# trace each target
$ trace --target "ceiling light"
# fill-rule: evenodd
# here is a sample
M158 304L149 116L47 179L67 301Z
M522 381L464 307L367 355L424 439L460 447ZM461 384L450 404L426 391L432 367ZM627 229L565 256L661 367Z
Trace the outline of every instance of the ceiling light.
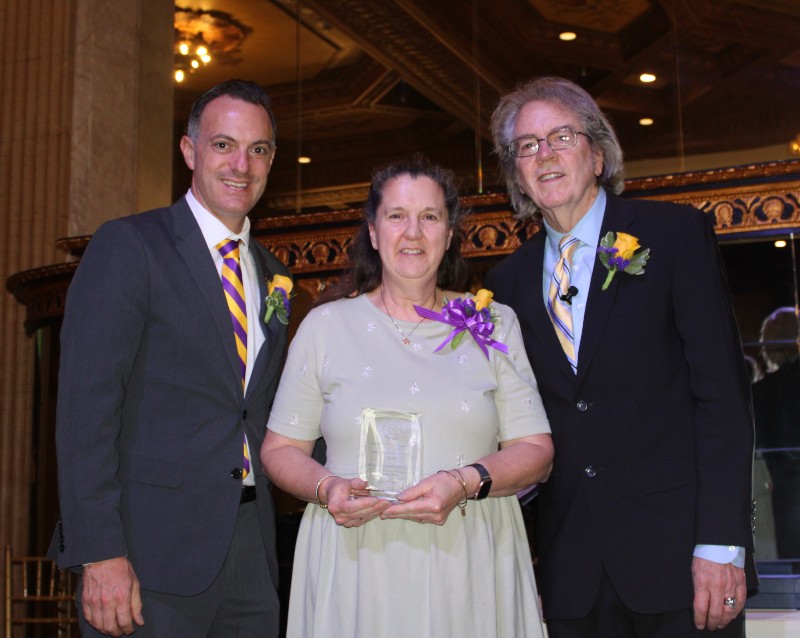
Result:
M784 240L776 240L773 245L777 248L785 248L787 244L788 243Z
M800 132L796 137L789 142L789 152L794 155L800 155Z
M306 156L299 156L297 160L299 164L307 164L311 163L311 158Z
M577 34L573 32L566 31L559 34L559 39L563 41L572 41L576 39L577 38Z
M644 117L639 119L639 124L642 126L649 126L653 124L654 120L648 117Z
M654 74L650 73L642 73L639 77L640 81L644 83L651 83L655 81L656 80L656 76Z
M179 69L177 69L174 74L175 80L176 82L181 83L185 78L185 74L183 70Z

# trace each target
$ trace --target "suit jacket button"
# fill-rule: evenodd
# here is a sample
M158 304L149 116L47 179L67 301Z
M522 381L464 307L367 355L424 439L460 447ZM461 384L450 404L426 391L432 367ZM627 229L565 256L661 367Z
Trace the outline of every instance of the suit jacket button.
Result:
M589 406L587 402L583 400L580 400L576 405L577 409L582 412L583 412L587 411Z
M247 420L248 413L247 410L243 410L241 417L243 421Z
M230 474L232 478L237 480L241 480L242 476L242 469L238 468L233 468L230 473Z
M584 471L585 475L589 478L593 478L595 477L597 472L595 468L591 465L586 467Z

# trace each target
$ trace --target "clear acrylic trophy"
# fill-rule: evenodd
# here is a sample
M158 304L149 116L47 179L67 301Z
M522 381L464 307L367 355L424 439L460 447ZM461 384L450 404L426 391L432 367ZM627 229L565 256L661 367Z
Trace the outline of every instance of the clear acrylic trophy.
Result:
M368 408L364 408L362 412L361 425L359 472L360 478L368 482L368 488L374 496L396 502L396 495L420 481L421 435L421 417L420 413Z

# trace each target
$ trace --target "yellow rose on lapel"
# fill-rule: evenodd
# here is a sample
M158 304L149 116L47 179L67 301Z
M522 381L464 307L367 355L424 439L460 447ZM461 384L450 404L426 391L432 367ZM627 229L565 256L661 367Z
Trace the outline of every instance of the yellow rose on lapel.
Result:
M291 311L290 301L292 297L293 282L290 277L275 274L268 282L268 294L265 300L266 310L263 322L268 323L274 314L282 324L288 325L288 321Z
M268 282L268 294L271 295L276 288L282 288L288 296L291 294L293 287L293 282L291 278L277 274Z
M484 308L488 307L491 303L493 299L493 292L489 290L485 289L481 289L475 294L474 299L476 310L480 311Z
M640 246L638 239L635 237L626 233L618 232L613 247L618 249L617 256L626 260L630 260L634 253Z
M602 264L609 272L601 290L607 290L616 272L622 272L632 275L643 275L644 267L649 257L650 249L646 248L637 253L634 252L641 247L637 237L622 232L616 233L609 231L600 241L597 250L598 257Z

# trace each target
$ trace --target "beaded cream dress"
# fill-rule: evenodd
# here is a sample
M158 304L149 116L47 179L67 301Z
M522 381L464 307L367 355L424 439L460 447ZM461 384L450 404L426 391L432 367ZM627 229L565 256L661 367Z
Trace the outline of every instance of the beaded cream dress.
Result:
M508 355L489 347L489 360L468 334L454 351L449 344L438 353L432 352L450 334L450 326L434 321L396 323L410 339L408 346L391 319L364 296L332 302L311 311L295 335L267 427L286 437L311 441L323 435L327 445L327 471L343 477L359 476L360 412L366 407L422 413L422 476L468 464L496 450L498 442L551 431L522 342L516 316L509 307L493 303L499 317L493 337L508 346ZM455 508L443 526L400 520L372 520L362 527L344 528L315 503L307 505L298 535L293 569L288 638L376 637L421 638L468 636L517 638L543 636L529 548L517 498L510 496L468 502L465 517Z

